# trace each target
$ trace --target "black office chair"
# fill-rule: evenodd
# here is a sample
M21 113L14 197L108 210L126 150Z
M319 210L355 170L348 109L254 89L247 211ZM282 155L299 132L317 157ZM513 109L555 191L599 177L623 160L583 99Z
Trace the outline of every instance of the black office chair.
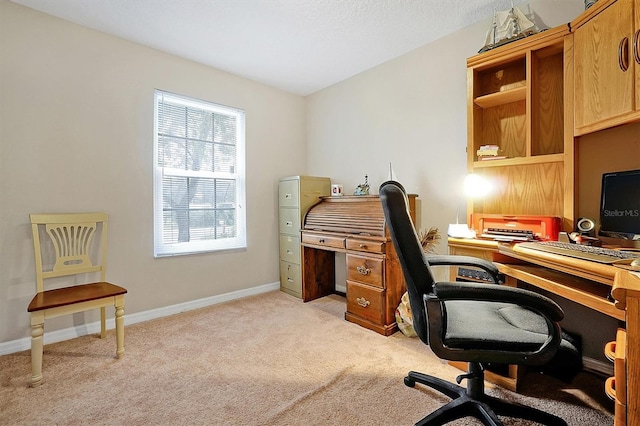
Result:
M468 372L457 377L456 381L468 380L466 388L428 375L412 371L404 379L405 386L414 387L417 382L430 387L454 399L419 421L416 425L441 425L459 418L470 416L478 418L486 425L502 425L497 415L527 419L548 425L566 425L565 421L558 417L530 407L511 403L486 395L484 391L484 365L491 363L529 365L543 365L553 358L562 340L562 333L558 323L564 315L560 307L550 299L534 292L500 285L498 268L493 264L480 259L464 256L428 255L424 253L409 215L405 190L398 182L388 181L380 186L379 192L388 228L399 258L406 282L413 318L413 326L418 336L439 357L447 360L468 362ZM435 282L430 266L436 265L469 266L482 269L492 277L495 283L447 282Z

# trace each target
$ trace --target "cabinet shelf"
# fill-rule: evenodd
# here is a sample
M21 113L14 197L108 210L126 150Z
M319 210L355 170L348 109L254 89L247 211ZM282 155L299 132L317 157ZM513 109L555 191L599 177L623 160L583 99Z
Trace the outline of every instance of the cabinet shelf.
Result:
M562 217L565 225L573 221L569 194L573 194L571 185L564 185L573 170L565 167L573 153L566 149L565 108L564 48L569 29L565 24L555 28L509 44L507 49L498 49L471 57L467 61L468 130L467 169L469 173L477 173L494 184L494 191L481 200L468 203L468 212L511 215L516 212L539 215ZM477 153L486 145L498 145L500 159L479 159Z
M489 108L514 102L521 101L526 99L526 87L522 86L504 91L488 94L475 98L474 103L481 108Z
M472 164L474 168L482 168L497 167L512 166L534 164L554 163L555 162L562 163L564 160L564 154L560 153L561 154L554 154L525 157L519 157L496 160L476 161Z

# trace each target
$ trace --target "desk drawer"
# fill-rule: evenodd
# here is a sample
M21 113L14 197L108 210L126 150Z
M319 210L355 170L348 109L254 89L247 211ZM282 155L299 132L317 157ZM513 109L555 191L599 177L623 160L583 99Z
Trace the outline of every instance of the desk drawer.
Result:
M352 314L376 324L384 324L383 312L384 300L384 290L380 288L370 286L357 283L347 280L347 311Z
M380 241L375 241L360 239L346 238L346 248L349 250L368 252L377 253L385 253L385 243Z
M329 236L321 234L314 234L302 233L302 242L308 244L344 249L345 245L345 238L341 237Z
M350 254L346 254L347 274L347 280L355 281L371 285L380 288L384 288L384 258L374 258Z

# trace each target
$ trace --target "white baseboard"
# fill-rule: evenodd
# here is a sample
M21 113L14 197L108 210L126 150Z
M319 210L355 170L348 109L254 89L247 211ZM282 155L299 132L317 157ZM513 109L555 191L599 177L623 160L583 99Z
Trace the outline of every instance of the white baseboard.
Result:
M132 314L125 314L125 325L129 325L163 317L245 297L264 293L280 289L280 283L277 282L247 289L173 305ZM99 333L100 331L100 321L70 328L44 333L44 344L53 343L70 339L85 335ZM0 343L0 355L5 355L30 349L31 345L31 337ZM107 328L111 329L115 328L115 322L113 318L107 319Z

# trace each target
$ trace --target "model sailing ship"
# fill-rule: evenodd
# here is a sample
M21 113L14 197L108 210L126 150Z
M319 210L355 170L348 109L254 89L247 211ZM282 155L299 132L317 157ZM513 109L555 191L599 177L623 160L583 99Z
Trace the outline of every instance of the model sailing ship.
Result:
M501 11L495 12L491 28L487 34L485 46L480 49L478 53L484 52L511 42L541 32L533 21L528 18L518 7L514 6L512 0L511 7L508 11Z

